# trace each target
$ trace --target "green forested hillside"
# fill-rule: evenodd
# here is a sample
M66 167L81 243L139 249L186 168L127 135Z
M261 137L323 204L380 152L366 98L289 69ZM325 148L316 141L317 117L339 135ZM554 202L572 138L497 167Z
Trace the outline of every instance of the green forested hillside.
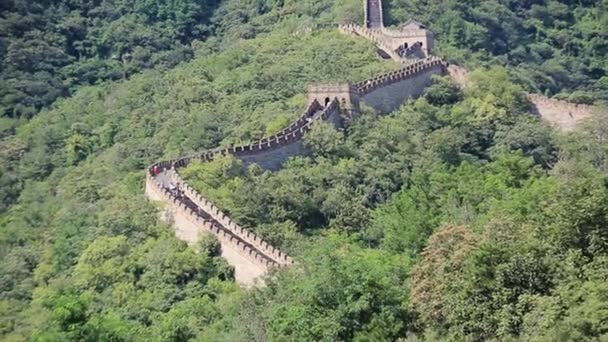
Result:
M321 124L305 139L315 154L293 160L280 172L269 173L228 158L205 164L192 164L184 173L188 180L240 222L295 256L299 264L271 276L265 288L245 291L233 284L231 268L218 255L218 242L208 239L191 249L173 236L171 228L159 222L156 208L143 197L143 168L156 160L271 135L305 110L305 86L314 81L358 80L398 66L379 59L369 42L344 36L324 24L360 19L361 1L195 1L3 2L0 45L3 115L0 151L0 341L147 341L424 340L600 340L608 338L608 221L607 121L601 116L570 134L555 133L530 114L524 88L605 100L605 2L482 2L448 3L444 9L432 2L386 2L389 22L397 23L414 14L435 29L442 54L472 66L493 65L472 74L473 87L462 92L448 80L438 78L422 98L385 117L375 117L368 109L342 132ZM51 50L66 56L58 65L44 57ZM90 56L68 48L67 41L80 42ZM538 39L529 25L542 12L547 21L537 22ZM129 52L130 61L114 60L112 54ZM77 22L84 35L69 36Z
M507 65L517 81L524 85L527 90L552 95L558 94L563 98L574 102L589 103L599 100L608 100L608 77L607 73L608 37L606 29L608 22L608 2L601 0L569 1L565 0L539 0L521 1L499 0L443 1L385 0L387 23L397 24L413 17L429 24L440 44L441 53L448 56L459 64L476 64L480 62Z
M67 95L78 85L96 83L101 80L120 79L140 70L154 66L172 66L192 56L192 49L188 44L194 40L205 38L210 32L209 22L216 1L173 1L169 2L119 0L115 1L45 1L7 0L0 5L0 43L2 98L0 110L3 116L18 117L31 117L41 108L50 104L58 97Z

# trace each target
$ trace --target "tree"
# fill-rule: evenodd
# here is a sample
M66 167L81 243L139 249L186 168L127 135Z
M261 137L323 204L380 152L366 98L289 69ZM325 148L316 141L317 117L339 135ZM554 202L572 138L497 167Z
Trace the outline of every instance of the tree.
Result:
M450 80L449 79L435 76L433 76L433 84L425 90L425 97L429 103L436 106L449 105L453 104L459 101L462 97L461 92L457 84Z
M420 314L422 323L430 327L444 328L449 326L448 318L450 311L458 309L450 306L449 295L455 291L462 276L466 261L477 248L479 239L468 229L460 226L444 226L430 237L427 245L423 251L419 263L414 266L410 283L411 290L410 307Z

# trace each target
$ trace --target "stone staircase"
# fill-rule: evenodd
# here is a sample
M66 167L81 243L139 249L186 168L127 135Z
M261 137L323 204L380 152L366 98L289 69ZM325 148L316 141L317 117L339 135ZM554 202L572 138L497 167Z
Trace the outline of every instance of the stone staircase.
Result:
M383 17L382 4L381 0L366 0L366 12L365 10L366 18L366 27L372 29L379 29L383 27Z

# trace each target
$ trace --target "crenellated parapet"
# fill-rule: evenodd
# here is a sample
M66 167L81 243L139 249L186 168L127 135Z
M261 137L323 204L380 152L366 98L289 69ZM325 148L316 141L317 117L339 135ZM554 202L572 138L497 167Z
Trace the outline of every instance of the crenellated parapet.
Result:
M374 77L354 84L357 89L361 97L372 92L380 88L382 88L395 83L403 81L411 77L421 73L424 73L430 69L439 67L443 69L446 65L442 59L435 57L430 57L423 60L418 61L403 68L398 70L379 75Z
M329 120L339 112L339 103L336 97L324 106L315 100L311 101L306 111L296 120L275 135L244 145L212 149L186 157L158 162L148 167L146 174L146 194L150 199L164 203L167 211L171 213L172 222L179 237L191 243L195 242L201 234L212 234L221 242L222 254L235 268L235 274L238 282L246 286L251 286L255 280L272 268L289 266L294 262L291 257L247 229L240 226L231 220L229 216L187 184L179 175L178 170L193 161L208 162L220 156L233 155L238 158L257 157L263 159L275 151L291 145L301 144L302 137L311 130L315 121ZM179 184L179 191L171 188Z
M292 264L293 260L286 255L273 248L266 242L258 238L254 238L252 233L243 232L239 235L235 230L229 229L214 218L208 216L206 212L195 206L189 201L190 197L186 198L179 197L166 188L164 184L155 177L151 175L147 175L146 180L146 193L151 199L165 203L165 209L171 214L174 226L177 217L188 222L181 222L178 228L185 230L189 229L193 230L192 238L186 242L192 243L196 242L201 234L211 234L215 236L221 244L223 249L229 248L234 251L264 272L274 267L280 267Z
M262 239L252 232L240 226L234 222L223 212L216 206L208 200L203 197L194 189L185 182L175 170L166 170L167 175L174 184L184 184L181 188L183 195L191 200L198 208L207 214L228 232L236 237L235 242L241 242L244 244L248 244L260 254L270 261L270 266L287 266L293 264L293 259L268 243L268 242Z

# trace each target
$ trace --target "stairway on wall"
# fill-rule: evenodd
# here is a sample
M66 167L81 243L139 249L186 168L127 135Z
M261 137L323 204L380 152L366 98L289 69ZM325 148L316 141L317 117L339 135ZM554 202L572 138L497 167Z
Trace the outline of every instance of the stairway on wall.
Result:
M366 11L367 17L366 19L367 27L372 29L381 28L383 27L383 22L382 5L381 0L366 0Z

